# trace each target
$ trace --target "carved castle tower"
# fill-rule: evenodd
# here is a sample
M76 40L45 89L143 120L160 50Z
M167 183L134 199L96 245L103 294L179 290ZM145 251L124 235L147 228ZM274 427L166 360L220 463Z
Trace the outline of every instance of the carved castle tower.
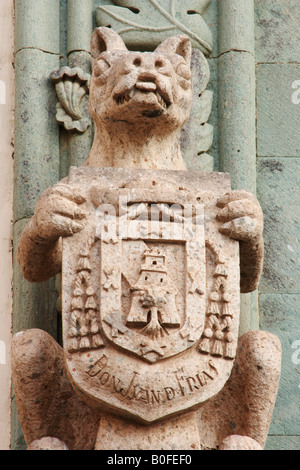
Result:
M156 248L151 250L147 249L144 253L144 263L141 265L139 278L136 284L131 288L132 296L131 308L127 320L127 325L133 327L145 327L143 331L144 333L152 335L154 331L162 333L164 327L180 327L180 318L176 303L177 290L173 283L169 278L166 267L166 254L161 250Z

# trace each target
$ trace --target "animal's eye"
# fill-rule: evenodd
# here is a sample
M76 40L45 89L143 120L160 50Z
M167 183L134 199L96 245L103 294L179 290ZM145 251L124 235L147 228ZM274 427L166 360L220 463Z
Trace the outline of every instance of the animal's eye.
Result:
M95 70L95 75L98 76L102 74L111 67L110 66L110 65L105 59L101 58L100 59L96 61Z
M191 78L191 71L189 67L183 63L180 63L176 70L177 75L178 75L183 78L187 80L190 80Z

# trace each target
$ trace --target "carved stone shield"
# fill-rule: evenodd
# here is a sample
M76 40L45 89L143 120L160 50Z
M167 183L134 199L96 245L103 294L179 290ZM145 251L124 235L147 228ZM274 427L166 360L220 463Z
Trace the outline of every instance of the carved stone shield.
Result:
M230 375L237 344L239 317L239 258L238 243L221 234L217 220L217 200L231 189L227 174L115 169L98 169L83 167L70 169L69 184L79 186L86 201L83 206L87 214L84 230L63 240L62 303L63 307L63 337L67 368L73 384L89 404L148 423L194 408L220 391Z

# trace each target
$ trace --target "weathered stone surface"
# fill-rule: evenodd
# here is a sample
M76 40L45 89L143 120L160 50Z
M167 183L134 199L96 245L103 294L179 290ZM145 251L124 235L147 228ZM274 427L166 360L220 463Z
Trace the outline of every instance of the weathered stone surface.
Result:
M40 328L45 330L55 338L57 335L57 326L56 312L57 292L55 288L55 283L54 278L38 284L34 284L25 279L21 272L17 259L15 257L14 262L14 281L13 285L14 303L13 329L15 333L24 329L27 329L29 324L33 328ZM17 252L17 247L22 233L29 219L25 219L15 223L13 232L14 244L14 248Z
M219 33L219 54L226 53L232 51L238 51L251 53L254 57L254 33L253 29L254 19L254 6L253 1L245 0L222 0L219 4L219 10L218 12L220 24Z
M112 27L116 32L120 34L127 46L135 50L148 50L155 47L167 37L166 32L168 31L170 36L178 34L187 34L191 39L194 48L198 48L207 55L212 51L213 45L212 34L202 17L211 0L201 0L194 3L183 1L176 1L171 4L169 2L161 1L156 4L152 2L145 3L141 0L134 0L129 4L121 0L113 0L113 5L102 5L98 6L96 16L98 26Z
M265 220L264 229L265 251L265 258L263 274L260 284L260 293L299 293L300 279L300 262L298 254L300 246L299 242L300 220L299 202L300 198L300 158L259 158L257 166L257 194L263 210Z
M219 69L222 79L219 83L219 131L220 153L220 169L227 172L231 175L232 185L233 189L243 189L255 193L256 183L255 165L256 157L255 122L255 60L253 56L246 52L233 51L222 55L219 59Z
M92 36L93 72L90 97L90 110L96 129L93 147L83 167L71 169L68 179L46 190L39 199L33 217L25 227L19 246L18 257L24 277L33 282L45 280L62 270L62 301L65 368L62 361L63 351L51 338L39 330L23 332L14 338L14 385L21 418L30 442L44 436L60 438L70 448L90 448L96 437L95 432L101 412L118 414L137 423L131 430L136 437L136 447L147 448L145 433L137 433L141 425L148 425L149 436L153 432L152 446L159 447L157 432L152 426L157 426L166 438L173 433L164 419L202 407L204 420L199 428L204 436L203 448L217 448L222 440L232 434L227 421L216 421L223 413L209 413L210 406L218 408L217 399L209 400L220 392L226 405L223 411L234 415L242 432L263 444L273 408L279 374L280 348L276 339L266 334L248 335L240 345L229 394L225 386L234 365L238 336L239 308L239 269L238 240L240 244L241 289L244 293L256 288L261 269L262 255L262 213L257 200L246 191L231 191L227 174L187 173L180 151L180 132L189 115L191 104L190 70L191 46L187 36L169 37L152 53L129 52L120 38L110 28L98 28ZM191 420L180 417L176 422L177 432L189 421L187 448L197 447L194 416ZM110 446L99 438L96 447ZM48 432L56 426L58 432ZM245 407L250 410L245 418ZM170 442L161 446L169 448Z
M259 157L295 157L300 156L300 149L299 120L300 104L293 103L293 94L297 91L292 86L295 81L300 79L300 64L258 64L257 69L257 152Z
M221 444L219 448L219 450L223 451L230 450L243 450L248 451L255 450L255 451L259 450L263 450L263 449L255 440L245 436L232 435L224 439Z
M90 52L90 37L94 27L93 23L94 15L94 0L86 0L83 2L80 0L73 0L68 2L67 19L68 26L67 49L67 53L69 54L73 51L83 51Z
M65 369L63 350L50 335L41 330L32 329L18 333L13 337L12 354L13 380L19 418L21 423L27 445L44 437L56 437L65 443L70 450L93 450L98 429L99 414L89 408L85 404L74 391L70 383Z
M273 410L280 376L281 358L281 347L279 339L271 333L260 331L251 331L240 337L234 367L230 378L221 392L215 397L204 404L197 413L197 418L200 436L201 445L203 449L216 449L225 438L232 435L247 436L259 443L262 448L265 446ZM251 411L245 413L245 406Z
M31 451L50 450L68 450L67 446L61 441L59 439L55 438L47 437L45 437L38 440L33 441L27 448L27 450Z
M14 204L14 221L33 215L36 202L40 194L50 185L58 181L59 175L59 132L55 117L56 112L55 107L56 100L55 91L49 77L50 73L58 67L59 57L53 54L46 54L39 50L25 49L18 52L15 59L16 75L16 108L15 117L16 123L14 173L15 181Z
M273 435L269 435L268 438L265 448L265 450L272 450L276 451L281 450L286 450L295 451L300 450L300 436L296 435L294 436L282 435L284 436Z
M54 84L59 102L56 106L56 119L66 130L71 131L75 130L80 133L84 133L91 123L88 112L88 93L90 78L90 74L86 74L82 69L77 67L73 68L65 66L51 73L50 77Z
M280 339L282 346L282 370L276 403L270 428L270 434L283 437L284 435L295 436L300 435L300 425L298 412L294 410L299 396L300 374L299 370L300 356L300 337L299 333L300 329L299 310L300 294L260 294L260 301L261 323L262 328L274 334Z
M218 117L219 167L220 171L226 171L231 175L232 189L238 189L243 188L255 194L256 190L256 175L255 171L256 155L256 123L255 88L254 27L253 21L254 11L254 0L223 0L217 2L218 34L218 41L219 45L218 56L219 71L218 92L219 96ZM247 294L241 303L241 332L247 331L250 317L255 329L258 329L258 311L254 304L255 294ZM247 308L251 303L252 309Z
M15 50L18 51L23 48L36 48L50 53L60 55L59 31L59 22L60 4L59 0L44 0L37 4L35 0L26 0L26 3L22 0L16 0L15 4L16 16L16 25L15 29L16 33L15 46ZM27 21L23 21L25 17Z
M192 74L191 80L192 86L193 100L190 116L181 133L181 151L188 170L189 169L196 171L213 171L214 167L214 158L206 153L209 152L214 140L214 127L208 122L212 111L213 101L214 96L212 91L207 89L208 82L210 81L210 72L208 63L199 51L194 50L192 54L191 68Z
M195 407L217 393L229 377L238 334L239 298L239 277L238 244L218 233L216 201L227 191L229 182L225 175L182 172L101 169L83 167L70 171L69 184L81 188L82 194L86 194L86 202L81 206L86 213L85 228L63 242L63 315L64 343L67 351L66 362L72 380L94 406L111 409L145 423L150 423ZM171 214L177 204L191 204L198 220L198 224L180 232L180 225L170 224L164 217ZM98 216L112 204L120 218L106 221ZM151 222L147 215L151 201L151 211L157 210L164 221ZM90 326L83 306L89 305ZM218 218L219 224L224 222L220 211ZM180 223L180 211L177 210L177 223ZM123 206L119 206L119 197L123 197ZM184 218L183 222L187 228L188 219ZM205 256L214 258L205 262ZM207 223L203 227L203 215ZM125 359L127 365L125 371L123 365Z
M119 417L102 414L100 424L95 447L95 450L158 450L200 450L199 433L195 417L195 413L188 413L176 418L171 419L149 426L145 426L130 422Z
M255 14L256 18L255 23L256 51L256 56L257 62L267 63L278 63L299 62L299 49L300 35L299 31L300 11L298 0L255 0ZM282 100L277 100L278 104Z

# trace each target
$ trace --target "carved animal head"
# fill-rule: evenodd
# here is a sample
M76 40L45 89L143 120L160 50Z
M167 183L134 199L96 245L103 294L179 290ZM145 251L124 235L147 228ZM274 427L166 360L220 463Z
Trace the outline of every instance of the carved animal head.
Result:
M133 52L128 50L119 35L109 28L102 27L95 30L92 37L91 46L93 69L90 92L90 112L96 124L106 120L125 121L132 123L139 122L139 126L144 122L148 123L153 128L168 124L169 128L174 129L181 128L189 117L192 98L190 78L191 45L188 36L177 36L166 39L154 52Z

